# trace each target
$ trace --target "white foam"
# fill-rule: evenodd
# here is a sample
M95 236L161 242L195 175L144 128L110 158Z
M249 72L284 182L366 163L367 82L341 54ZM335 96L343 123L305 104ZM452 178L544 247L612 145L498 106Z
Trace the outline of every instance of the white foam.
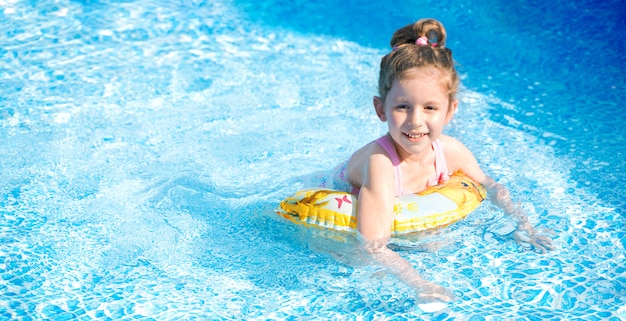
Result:
M445 309L447 306L447 304L442 302L432 302L428 303L418 304L418 306L422 311L430 313L439 311Z

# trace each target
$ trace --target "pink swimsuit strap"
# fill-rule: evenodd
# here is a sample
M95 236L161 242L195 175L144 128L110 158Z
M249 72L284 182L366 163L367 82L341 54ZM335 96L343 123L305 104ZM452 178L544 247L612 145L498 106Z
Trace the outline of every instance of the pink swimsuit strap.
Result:
M403 189L402 178L400 166L401 162L398 154L391 140L388 135L384 135L376 140L376 143L380 145L388 154L392 162L394 169L394 173L396 185L396 189L395 196L401 196L410 193ZM434 186L446 182L449 178L448 168L443 149L438 139L432 143L432 147L435 153L435 168L436 174L429 178L428 186Z
M433 149L435 153L435 166L436 174L429 179L428 186L434 186L443 183L450 179L447 163L443 149L439 140L437 138L432 144Z
M380 145L386 152L391 159L394 170L396 189L395 195L398 196L404 195L400 165L401 163L400 159L394 145L388 135L384 135L376 140L376 143Z

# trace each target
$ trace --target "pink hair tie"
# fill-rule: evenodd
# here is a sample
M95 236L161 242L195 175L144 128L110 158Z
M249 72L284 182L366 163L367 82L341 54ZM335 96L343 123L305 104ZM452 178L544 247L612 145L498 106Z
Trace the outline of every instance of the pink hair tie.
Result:
M424 46L428 45L428 38L424 36L422 36L416 40L415 44L419 46Z
M425 36L422 36L416 40L415 44L419 46L425 46L429 44L429 39ZM430 43L430 44L432 47L436 47L437 45L437 43L435 42Z

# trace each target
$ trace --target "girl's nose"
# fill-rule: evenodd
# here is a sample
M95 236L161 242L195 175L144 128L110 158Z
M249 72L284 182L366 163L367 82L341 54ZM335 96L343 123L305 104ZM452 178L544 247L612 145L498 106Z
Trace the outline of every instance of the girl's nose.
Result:
M415 109L410 113L409 118L409 125L411 125L413 127L420 127L422 124L423 126L423 121L424 119L422 111L418 109Z

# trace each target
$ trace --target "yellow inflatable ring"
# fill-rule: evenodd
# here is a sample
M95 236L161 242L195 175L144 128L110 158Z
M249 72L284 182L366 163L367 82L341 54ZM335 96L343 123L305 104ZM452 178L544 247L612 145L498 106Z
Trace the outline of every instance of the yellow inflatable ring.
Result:
M460 172L456 172L445 184L431 187L419 193L396 197L394 208L395 217L392 230L392 235L400 235L445 226L462 219L475 209L485 198L485 189ZM280 216L294 223L308 226L332 229L337 231L356 232L357 196L345 192L320 188L314 188L298 191L292 196L283 200L276 212Z

